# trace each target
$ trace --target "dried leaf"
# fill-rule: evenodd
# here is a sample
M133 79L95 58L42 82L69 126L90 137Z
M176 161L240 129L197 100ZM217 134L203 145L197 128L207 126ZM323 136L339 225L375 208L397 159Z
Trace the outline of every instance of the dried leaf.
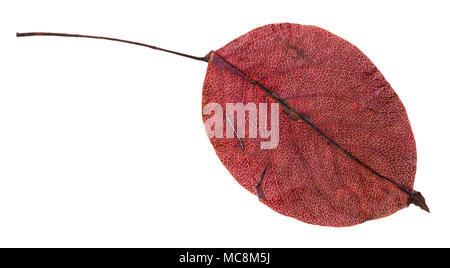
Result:
M225 108L229 103L258 104L278 103L282 112L279 119L279 144L273 149L261 149L260 145L267 137L252 137L251 130L247 129L242 138L226 111L221 124L228 126L235 138L211 137L211 141L219 158L237 181L245 188L259 197L260 201L279 213L313 224L328 226L348 226L390 215L412 203L429 212L422 195L413 189L417 161L415 142L406 112L399 98L380 72L368 58L352 44L325 30L312 26L284 23L267 25L256 29L238 38L216 51L212 51L204 57L198 57L137 42L107 37L72 34L39 32L17 33L17 37L42 36L82 37L123 42L146 47L209 63L203 89L203 108L213 102ZM256 121L249 116L245 118L247 126ZM211 116L204 114L205 125ZM270 123L270 128L277 128Z

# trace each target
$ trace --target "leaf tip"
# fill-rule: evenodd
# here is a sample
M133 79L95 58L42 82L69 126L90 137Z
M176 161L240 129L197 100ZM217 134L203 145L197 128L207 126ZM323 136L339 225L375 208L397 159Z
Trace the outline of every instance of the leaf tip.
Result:
M408 200L408 205L411 204L413 204L419 207L429 213L430 213L430 211L425 201L425 199L420 192L416 191L413 191Z

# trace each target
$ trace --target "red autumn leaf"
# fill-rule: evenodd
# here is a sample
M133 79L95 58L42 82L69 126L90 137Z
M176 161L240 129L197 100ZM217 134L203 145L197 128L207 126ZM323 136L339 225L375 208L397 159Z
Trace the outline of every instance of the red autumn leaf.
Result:
M216 51L211 52L203 90L203 106L212 102L218 103L225 107L226 103L261 103L275 100L285 112L280 114L280 135L278 148L268 150L260 149L261 138L247 138L238 139L210 138L219 158L236 180L249 191L258 195L263 203L279 213L313 224L329 226L348 226L387 216L409 205L415 203L428 210L421 195L413 190L416 167L416 153L415 142L405 109L397 95L374 64L355 46L330 32L314 26L284 23L267 25L256 29L238 38Z
M258 196L263 203L280 213L308 223L329 226L348 226L390 215L412 203L429 212L421 194L413 189L417 161L414 137L404 108L400 100L384 77L369 59L353 45L339 37L318 27L285 23L267 25L256 29L236 39L217 51L211 51L206 57L198 57L132 41L106 37L71 34L34 32L16 33L18 37L39 35L103 39L129 43L163 51L197 60L209 62L203 89L203 108L210 103L216 103L224 107L229 103L253 104L276 102L282 111L279 121L279 145L269 150L259 147L265 138L252 138L246 129L245 138L210 138L219 158L237 181L248 190ZM226 113L221 120L224 125L231 124ZM246 126L250 123L250 117L246 117ZM203 116L205 122L210 116Z

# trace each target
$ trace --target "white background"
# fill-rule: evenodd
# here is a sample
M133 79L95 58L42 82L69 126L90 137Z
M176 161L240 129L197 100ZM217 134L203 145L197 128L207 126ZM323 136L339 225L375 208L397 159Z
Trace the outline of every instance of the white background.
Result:
M449 187L450 189L448 127L450 87L449 82L449 1L154 1L2 1L0 10L0 246L7 247L391 247L450 246ZM205 132L201 117L201 90L207 64L141 47L99 40L50 37L15 38L15 32L48 31L104 35L143 42L195 55L202 56L256 27L275 22L288 22L320 26L355 44L376 64L399 95L408 112L418 147L418 166L415 188L423 193L432 212L428 214L413 206L398 212L392 216L347 228L329 228L310 225L275 213L237 183L218 160Z

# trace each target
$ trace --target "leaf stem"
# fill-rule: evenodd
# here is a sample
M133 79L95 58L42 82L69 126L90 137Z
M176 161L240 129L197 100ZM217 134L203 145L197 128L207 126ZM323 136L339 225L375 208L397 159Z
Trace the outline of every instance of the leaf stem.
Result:
M147 47L153 49L158 50L177 55L189 58L196 60L208 62L209 60L209 54L203 57L199 57L187 54L166 49L151 45L138 42L131 41L120 39L100 36L96 36L76 34L59 33L45 32L27 32L23 33L16 33L16 37L40 36L48 36L71 37L78 37L85 38L100 39L120 42Z

